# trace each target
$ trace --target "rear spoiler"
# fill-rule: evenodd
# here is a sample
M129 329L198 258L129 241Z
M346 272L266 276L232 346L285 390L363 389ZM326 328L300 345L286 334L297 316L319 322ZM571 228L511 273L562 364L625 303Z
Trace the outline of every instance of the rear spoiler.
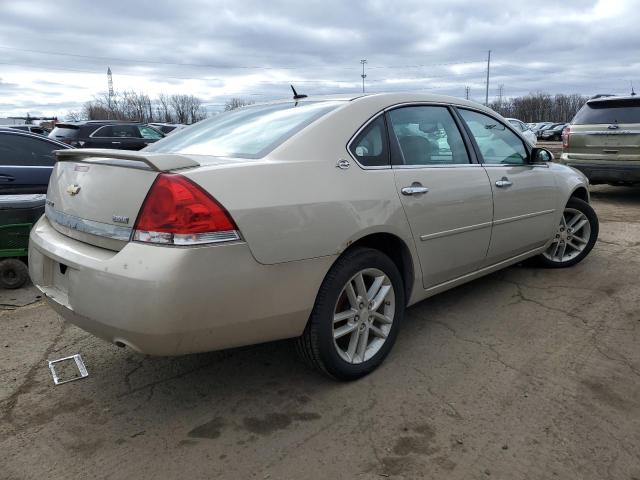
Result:
M106 162L94 161L90 159L111 159L138 162L144 163L153 170L163 172L200 166L200 163L189 157L178 154L170 154L135 151L126 151L110 149L67 149L54 151L59 162L66 161L75 161L87 163L104 163Z

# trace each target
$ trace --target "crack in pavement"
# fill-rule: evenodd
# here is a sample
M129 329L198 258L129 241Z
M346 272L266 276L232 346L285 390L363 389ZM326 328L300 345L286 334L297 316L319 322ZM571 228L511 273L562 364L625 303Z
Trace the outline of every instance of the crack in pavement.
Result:
M13 417L13 412L21 396L30 392L33 387L33 381L38 370L42 367L42 363L47 362L49 356L54 350L57 343L63 336L68 326L67 322L62 322L60 329L43 353L39 360L32 365L27 372L22 383L16 389L13 393L6 398L4 405L0 406L0 411L2 414L0 421L6 422L15 427L15 423Z

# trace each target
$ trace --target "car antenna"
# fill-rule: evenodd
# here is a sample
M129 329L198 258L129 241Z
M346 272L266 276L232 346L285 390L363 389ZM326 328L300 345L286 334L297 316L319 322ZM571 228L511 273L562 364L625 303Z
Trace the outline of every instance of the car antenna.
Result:
M293 99L297 101L298 100L309 97L305 94L298 94L293 85L290 85L291 88L293 92Z
M633 81L630 81L631 85L631 96L636 96L636 94L634 90Z

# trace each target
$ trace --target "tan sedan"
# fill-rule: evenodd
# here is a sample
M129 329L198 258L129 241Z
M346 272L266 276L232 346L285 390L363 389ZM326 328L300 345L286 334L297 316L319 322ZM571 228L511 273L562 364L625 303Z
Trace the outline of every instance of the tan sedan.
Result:
M295 337L302 356L318 369L339 379L353 379L368 373L383 361L398 334L405 307L440 292L533 256L542 266L565 267L581 261L593 247L598 233L598 219L589 204L588 183L580 172L554 163L548 151L531 147L505 119L475 103L448 97L412 94L376 94L346 98L310 98L251 106L218 115L179 131L140 152L80 149L60 151L47 194L46 213L32 230L29 263L32 280L64 319L115 344L149 354L177 355Z

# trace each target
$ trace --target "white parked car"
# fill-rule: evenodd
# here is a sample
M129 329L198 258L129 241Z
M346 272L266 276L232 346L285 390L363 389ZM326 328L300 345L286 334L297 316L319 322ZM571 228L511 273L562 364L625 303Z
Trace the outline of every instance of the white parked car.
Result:
M340 379L355 379L375 369L390 351L400 328L405 307L437 293L532 257L546 267L568 267L582 260L592 248L598 235L598 219L590 206L587 179L576 170L552 162L551 152L531 147L505 118L478 104L449 97L398 93L335 98L300 99L250 106L220 114L167 137L141 151L75 149L60 151L47 192L46 213L31 231L29 266L32 280L63 318L113 343L149 354L176 355L295 337L303 357L320 370Z
M537 137L529 125L517 119L513 118L507 118L508 122L518 131L519 131L526 140L533 146L535 146L537 142Z

